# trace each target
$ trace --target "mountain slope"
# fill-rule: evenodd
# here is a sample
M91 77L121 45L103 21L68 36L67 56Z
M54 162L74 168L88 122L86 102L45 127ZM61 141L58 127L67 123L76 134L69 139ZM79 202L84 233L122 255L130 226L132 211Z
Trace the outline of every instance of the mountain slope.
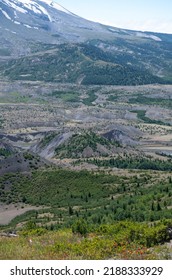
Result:
M119 61L119 58L109 54L97 47L93 47L89 45L81 44L64 44L54 48L54 49L17 59L9 61L2 67L0 67L4 75L13 80L37 80L59 82L63 82L79 83L87 85L92 84L104 84L129 85L146 84L162 82L160 78L154 76L145 69L130 65L122 61Z
M31 42L55 43L68 42L79 42L84 41L90 38L99 38L102 32L103 36L111 33L99 24L94 23L86 20L77 16L65 9L61 6L55 2L46 0L42 1L20 0L2 0L0 4L0 25L1 33L0 37L1 41L1 45L7 46L7 47L11 46L12 54L17 52L18 54L22 55L31 51L29 46ZM26 41L28 45L27 52L21 52L23 44L26 45ZM21 43L19 46L17 43L17 51L16 48L16 42L20 41Z
M72 13L53 1L49 0L36 1L30 0L2 0L0 4L0 59L1 63L0 74L11 79L41 80L57 82L67 82L87 84L104 84L131 85L157 83L171 83L172 79L172 58L171 53L172 35L147 32L140 32L121 29L104 25L86 20Z

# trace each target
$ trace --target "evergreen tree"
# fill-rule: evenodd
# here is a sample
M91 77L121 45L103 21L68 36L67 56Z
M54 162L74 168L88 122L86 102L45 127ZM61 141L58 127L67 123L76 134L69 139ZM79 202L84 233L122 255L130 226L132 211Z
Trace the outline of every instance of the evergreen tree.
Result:
M69 215L73 215L73 210L71 206L69 206Z
M161 207L159 201L157 204L157 211L161 211Z

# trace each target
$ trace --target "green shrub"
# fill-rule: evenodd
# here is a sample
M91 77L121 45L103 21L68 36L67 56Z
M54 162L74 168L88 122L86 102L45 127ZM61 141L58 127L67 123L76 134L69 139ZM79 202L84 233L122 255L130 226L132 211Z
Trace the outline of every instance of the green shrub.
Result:
M88 232L88 226L84 219L78 219L72 226L72 232L74 233L78 233L84 236L86 236Z

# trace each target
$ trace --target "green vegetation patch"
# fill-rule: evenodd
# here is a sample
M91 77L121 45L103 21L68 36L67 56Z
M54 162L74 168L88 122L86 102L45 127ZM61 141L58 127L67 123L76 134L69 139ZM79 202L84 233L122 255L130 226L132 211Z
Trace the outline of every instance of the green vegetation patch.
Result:
M2 156L6 158L12 155L12 152L9 150L4 148L0 148L0 156Z
M13 80L43 80L48 82L75 83L80 79L83 85L132 85L156 83L163 83L162 79L154 76L146 70L139 69L136 63L131 65L126 64L127 57L122 54L116 55L104 51L97 47L86 44L77 44L73 45L69 44L60 44L56 50L52 52L39 54L36 58L34 56L18 58L4 63L0 68L1 72L6 76ZM133 61L133 55L129 57Z
M97 98L97 97L94 92L94 90L88 93L89 97L84 99L83 102L84 105L88 106L92 106L93 105L92 102L94 102Z
M110 95L107 100L108 101L112 101L113 102L118 100L118 95Z
M24 152L23 155L24 159L27 160L33 160L34 158L34 156L28 152Z
M80 94L76 92L72 92L58 91L53 91L52 94L53 97L59 98L63 100L65 102L79 102L80 100Z
M52 132L50 133L43 138L40 144L42 148L43 147L44 147L50 143L57 135L57 133L56 132Z
M130 98L129 101L131 103L136 103L148 105L152 105L164 107L171 109L172 107L172 99L157 98L156 96L156 98L152 97L152 98L144 96L145 95L136 95L138 96L134 98Z
M10 50L5 48L0 48L0 56L10 56L11 54Z
M158 159L145 158L137 157L121 157L119 156L115 158L111 157L110 159L98 160L100 159L90 159L86 160L90 163L93 163L97 165L98 166L110 167L114 167L124 169L138 169L151 170L168 171L172 171L172 161L170 157L168 161L165 161Z
M82 260L87 259L89 260L94 259L98 260L109 259L141 260L160 259L170 259L169 251L160 245L170 240L167 228L172 225L171 221L166 220L153 225L143 224L125 221L123 222L114 222L111 224L103 224L97 227L88 228L88 226L83 220L78 220L72 227L73 232L69 229L65 229L51 232L41 228L37 228L32 222L28 222L23 232L16 238L4 238L0 237L0 259L31 259L33 260L37 259L41 260L52 259L56 260L59 259L66 260L75 259ZM80 229L85 227L87 227L87 234L80 233ZM32 244L30 246L27 236L32 240ZM79 228L79 232L75 231Z
M97 152L97 144L100 144L108 149L110 149L113 145L117 145L117 142L113 141L115 142L110 141L103 137L94 133L95 132L85 132L81 134L76 134L71 137L67 142L60 145L55 149L56 155L57 156L58 156L61 158L78 158L83 156L84 149L88 148L88 147L92 149L93 153ZM87 157L89 157L89 155L84 156Z
M171 124L167 124L159 120L153 120L147 117L146 117L145 113L146 115L146 110L133 110L129 112L133 113L137 113L137 117L142 120L146 123L152 124L163 125L169 125Z
M76 172L61 170L55 171L42 171L33 172L32 176L25 176L21 174L17 175L13 174L7 174L1 178L1 190L4 190L6 183L11 182L13 186L6 194L11 196L13 198L18 196L18 200L19 200L33 204L45 205L68 206L68 204L74 205L84 203L86 206L89 199L93 204L95 198L95 204L96 204L101 202L101 198L107 195L111 192L106 186L106 184L110 184L113 182L117 182L121 180L118 177L114 176L109 177L102 174L98 175L94 175L88 172L84 171L80 172ZM99 197L100 201L96 202Z
M57 229L63 227L71 227L74 222L79 218L83 219L90 225L99 225L105 223L112 223L115 221L128 220L140 222L146 221L151 222L163 219L172 219L172 214L171 210L172 202L172 182L171 177L161 180L159 178L159 174L144 173L129 177L109 175L101 173L95 173L84 171L77 172L59 169L60 170L33 171L32 175L12 174L7 174L0 177L0 201L6 203L15 203L22 202L30 205L43 206L49 207L48 211L51 218L45 216L41 218L38 214L30 213L32 220L36 223L41 224L50 229ZM46 209L41 212L46 213Z

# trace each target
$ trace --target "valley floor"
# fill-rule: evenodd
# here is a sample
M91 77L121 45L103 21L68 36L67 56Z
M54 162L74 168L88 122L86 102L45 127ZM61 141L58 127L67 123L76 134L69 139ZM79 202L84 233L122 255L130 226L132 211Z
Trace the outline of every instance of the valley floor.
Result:
M6 236L0 236L0 259L140 259L171 259L171 236L169 232L172 227L172 178L171 174L172 170L172 85L126 86L81 86L69 84L57 84L38 82L17 82L0 84L0 217L0 234L14 232L18 235L13 239ZM32 245L27 241L32 238Z

